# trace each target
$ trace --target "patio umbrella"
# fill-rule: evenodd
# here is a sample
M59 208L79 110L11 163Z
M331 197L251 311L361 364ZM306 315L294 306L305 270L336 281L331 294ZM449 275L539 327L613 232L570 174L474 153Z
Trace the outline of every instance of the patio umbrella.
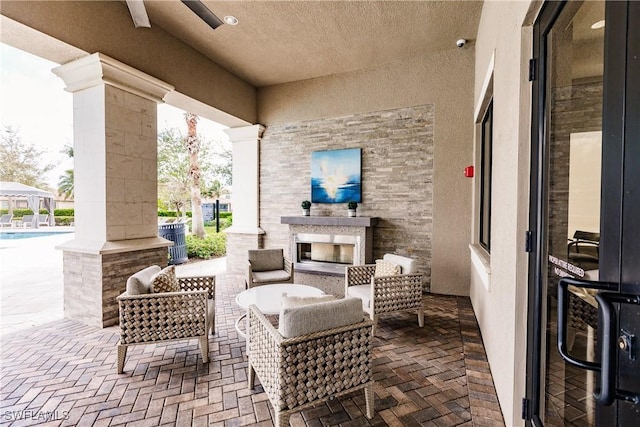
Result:
M17 198L26 199L29 207L34 213L34 216L32 226L37 228L39 225L38 217L40 206L40 199L44 199L44 207L49 211L49 224L54 225L54 214L53 210L54 202L54 195L51 193L40 189L15 182L0 182L0 197L4 197L16 199Z

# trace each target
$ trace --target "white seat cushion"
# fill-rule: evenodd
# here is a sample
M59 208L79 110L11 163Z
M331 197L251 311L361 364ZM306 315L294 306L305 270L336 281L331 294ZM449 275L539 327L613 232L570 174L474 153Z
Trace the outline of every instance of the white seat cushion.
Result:
M253 276L254 282L258 283L263 282L271 282L286 281L290 279L290 274L285 270L272 270L274 271L253 272Z
M353 297L358 298L362 300L362 305L363 309L368 309L370 306L371 285L356 285L347 287L347 295Z

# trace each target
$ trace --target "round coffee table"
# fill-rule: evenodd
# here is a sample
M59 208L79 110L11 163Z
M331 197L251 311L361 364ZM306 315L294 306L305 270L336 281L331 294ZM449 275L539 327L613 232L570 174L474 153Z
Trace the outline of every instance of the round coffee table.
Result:
M311 286L296 284L273 284L259 286L240 292L236 297L236 302L242 309L248 310L249 305L255 304L262 313L268 315L279 315L281 307L281 299L283 295L300 297L319 296L326 295L322 290ZM240 327L240 323L247 315L246 313L237 319L235 326L238 333L244 338L247 334Z

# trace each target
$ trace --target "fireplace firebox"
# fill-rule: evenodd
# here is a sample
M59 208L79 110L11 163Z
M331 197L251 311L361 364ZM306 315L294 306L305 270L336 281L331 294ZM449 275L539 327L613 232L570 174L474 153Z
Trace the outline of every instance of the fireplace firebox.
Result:
M308 233L298 233L293 235L296 251L295 267L297 271L310 271L330 273L344 273L344 265L353 265L360 251L360 236L346 235L312 234Z
M328 293L334 295L343 295L344 284L345 265L360 265L373 262L373 228L377 223L377 218L365 217L294 216L290 217L281 217L281 223L289 225L290 256L295 266L296 279L302 283L320 287Z

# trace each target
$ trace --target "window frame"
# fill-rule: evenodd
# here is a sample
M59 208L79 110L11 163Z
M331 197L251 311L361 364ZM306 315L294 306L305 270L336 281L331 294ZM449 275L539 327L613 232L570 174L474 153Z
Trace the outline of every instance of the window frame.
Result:
M490 253L491 243L491 208L492 182L493 133L493 97L491 97L488 102L480 123L481 127L480 161L479 180L479 205L478 242L483 249ZM487 132L487 123L489 126L489 132ZM485 218L487 218L485 231Z

